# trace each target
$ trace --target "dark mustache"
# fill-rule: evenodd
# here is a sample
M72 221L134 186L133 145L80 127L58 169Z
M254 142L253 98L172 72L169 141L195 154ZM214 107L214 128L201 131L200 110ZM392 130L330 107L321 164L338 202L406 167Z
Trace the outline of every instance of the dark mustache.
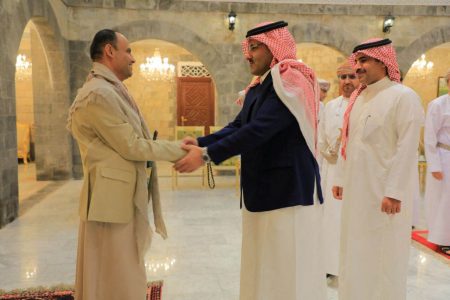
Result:
M365 70L363 70L360 68L359 67L356 71L356 73L365 73Z

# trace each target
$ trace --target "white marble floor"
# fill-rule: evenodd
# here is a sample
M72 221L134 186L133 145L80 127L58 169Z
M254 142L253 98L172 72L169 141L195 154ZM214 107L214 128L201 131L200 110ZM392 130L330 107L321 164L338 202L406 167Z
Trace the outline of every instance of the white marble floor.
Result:
M170 172L162 170L161 176L163 206L170 238L164 241L159 236L154 239L152 247L146 256L148 280L164 279L163 300L231 300L238 299L241 231L239 200L235 193L232 177L218 179L218 186L215 190L200 189L201 179L197 177L180 178L180 189L171 191ZM50 286L62 283L73 284L74 280L78 219L77 215L78 195L81 185L81 181L34 183L30 181L27 186L21 186L22 195L20 204L23 211L18 219L0 230L0 289L26 288L41 285ZM411 247L408 282L408 300L450 300L450 263L414 244ZM336 282L332 281L328 283L329 299L337 299Z

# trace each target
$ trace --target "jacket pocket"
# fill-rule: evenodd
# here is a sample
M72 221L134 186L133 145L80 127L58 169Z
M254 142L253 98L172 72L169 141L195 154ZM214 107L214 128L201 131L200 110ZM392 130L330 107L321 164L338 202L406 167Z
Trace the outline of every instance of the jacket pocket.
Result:
M105 178L122 181L123 182L128 182L128 183L133 181L133 177L131 173L127 171L111 168L102 168L100 171L102 177Z
M88 220L95 221L117 223L127 223L131 221L134 211L134 206L133 201L136 183L136 173L137 172L105 167L97 169L97 173L95 183L92 189L92 195L89 208L88 216Z

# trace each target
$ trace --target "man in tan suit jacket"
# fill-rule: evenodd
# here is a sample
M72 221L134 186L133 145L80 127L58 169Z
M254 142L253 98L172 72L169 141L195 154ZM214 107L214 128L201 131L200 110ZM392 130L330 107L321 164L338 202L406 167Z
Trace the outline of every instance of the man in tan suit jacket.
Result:
M106 29L100 31L95 35L90 51L93 68L86 82L78 92L69 112L68 127L78 143L83 164L84 182L80 199L80 220L77 262L75 296L76 300L144 300L146 291L146 276L144 264L144 254L151 241L152 233L148 218L148 203L151 198L156 232L167 238L160 206L156 170L154 165L148 184L146 169L147 161L160 160L175 161L186 155L177 142L153 141L138 107L122 82L132 75L132 66L135 62L127 39L120 33Z

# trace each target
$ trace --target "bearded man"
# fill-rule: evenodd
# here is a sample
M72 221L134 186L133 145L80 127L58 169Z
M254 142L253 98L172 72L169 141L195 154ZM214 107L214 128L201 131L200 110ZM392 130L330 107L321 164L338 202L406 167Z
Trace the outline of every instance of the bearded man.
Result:
M241 154L242 168L241 180L243 197L240 300L271 300L275 299L294 300L321 300L326 298L326 284L321 260L322 200L318 165L315 157L317 140L317 117L319 98L319 87L313 71L296 59L296 43L283 21L272 23L264 23L249 31L241 46L251 72L257 78L247 89L242 109L234 121L218 132L196 139L186 139L184 149L191 151L185 158L176 163L177 170L188 173L210 160L217 164L235 155Z
M420 98L414 91L400 83L400 75L394 47L389 39L370 39L355 48L349 60L355 69L361 84L352 96L344 116L342 146L340 160L334 180L333 195L339 199L343 199L341 231L341 245L339 279L339 298L347 300L399 300L406 299L406 283L409 252L413 192L417 171L417 152L423 115Z

